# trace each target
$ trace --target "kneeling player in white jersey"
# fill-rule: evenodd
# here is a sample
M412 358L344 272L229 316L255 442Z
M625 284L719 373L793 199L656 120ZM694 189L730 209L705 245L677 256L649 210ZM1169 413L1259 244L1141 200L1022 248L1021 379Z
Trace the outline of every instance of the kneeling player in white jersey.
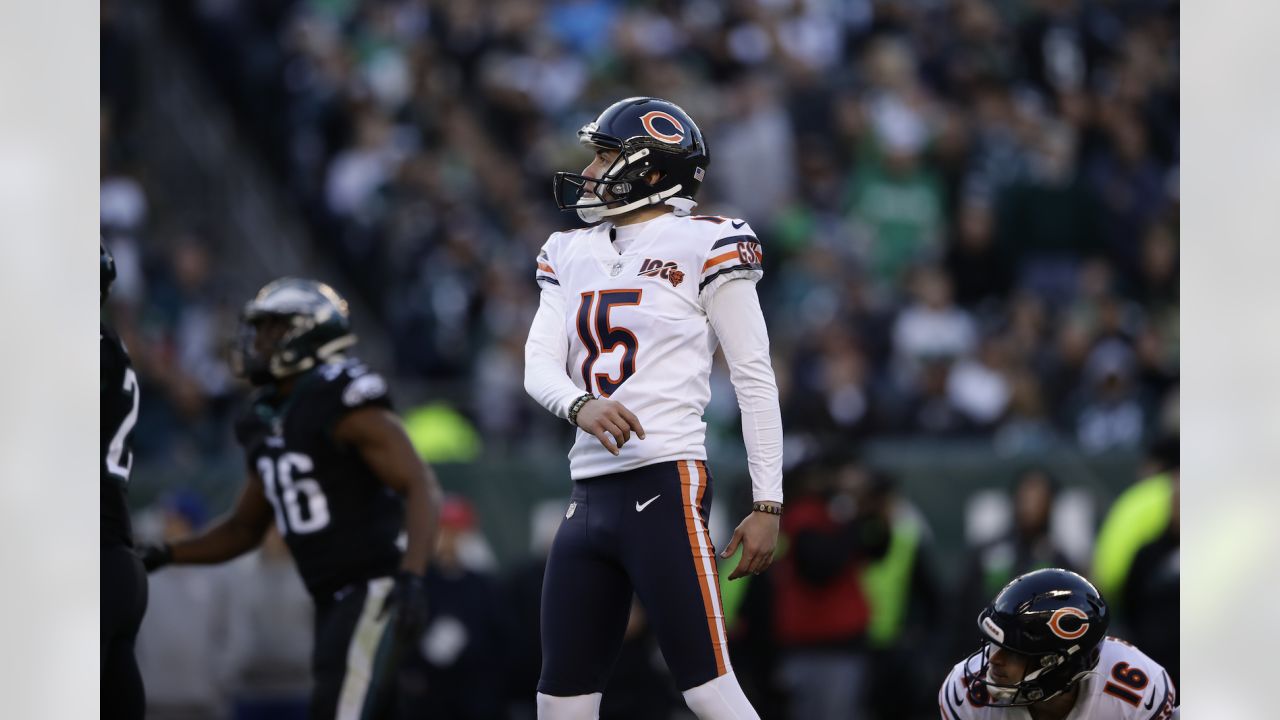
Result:
M772 561L781 510L781 421L766 328L754 285L762 275L760 243L743 220L690 214L710 156L694 121L675 104L652 98L629 98L611 106L579 132L579 140L596 154L583 174L557 173L556 202L595 226L551 235L538 257L536 277L543 291L526 346L525 387L546 409L580 428L569 454L574 490L547 562L542 607L543 666L537 695L540 719L594 719L625 630L633 592L644 606L668 665L690 708L702 719L758 718L738 685L729 661L713 544L706 527L712 492L705 458L703 413L710 396L709 374L717 342L723 348L739 403L755 502L722 554L727 558L741 545L744 555L729 580L765 570Z
M996 717L1024 720L1166 720L1179 717L1177 692L1165 670L1133 645L1105 634L1109 620L1106 604L1091 583L1075 573L1060 569L1044 569L1021 575L1006 585L977 619L983 647L952 668L939 693L940 714L944 720L977 720Z

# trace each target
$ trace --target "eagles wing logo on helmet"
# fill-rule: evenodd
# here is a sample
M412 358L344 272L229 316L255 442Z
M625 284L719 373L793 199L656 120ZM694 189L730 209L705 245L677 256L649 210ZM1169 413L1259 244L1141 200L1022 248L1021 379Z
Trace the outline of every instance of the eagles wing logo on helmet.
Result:
M351 332L347 302L326 284L311 279L281 278L265 285L241 312L239 341L233 355L233 369L254 384L264 384L309 370L355 344L356 338ZM258 337L259 329L274 323L277 327L272 331L275 337L265 336L260 348Z

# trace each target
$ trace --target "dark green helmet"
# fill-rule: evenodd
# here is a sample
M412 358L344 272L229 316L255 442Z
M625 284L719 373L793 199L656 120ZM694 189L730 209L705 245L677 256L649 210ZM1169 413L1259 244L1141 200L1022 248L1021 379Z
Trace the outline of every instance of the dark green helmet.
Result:
M100 306L104 304L110 293L111 286L116 278L116 267L112 256L105 246L105 243L100 236L100 275L101 279Z
M348 303L328 285L311 279L282 278L265 285L241 312L239 343L233 358L233 366L237 374L257 385L267 384L306 371L355 344L357 338L351 333Z

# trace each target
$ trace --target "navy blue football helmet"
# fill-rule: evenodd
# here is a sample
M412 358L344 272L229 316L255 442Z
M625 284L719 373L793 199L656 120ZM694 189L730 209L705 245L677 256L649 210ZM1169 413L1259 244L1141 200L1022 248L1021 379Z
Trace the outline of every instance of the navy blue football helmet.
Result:
M1047 700L1062 693L1095 667L1109 622L1107 606L1094 586L1078 574L1063 569L1051 568L1026 573L1012 580L978 616L977 625L984 645L967 659L964 665L965 680L971 696L978 696L983 704L994 707L1024 706ZM1014 683L996 683L988 675L990 653L993 646L1026 656L1027 664L1023 679ZM979 655L981 660L976 672L969 669Z
M579 173L557 172L554 179L553 191L559 210L576 210L584 222L597 222L605 217L664 202L688 211L696 204L695 199L710 161L710 155L701 131L689 115L674 103L651 97L633 97L616 102L578 131L579 142L590 148L618 150L617 157L601 178L591 178ZM659 170L658 180L651 185L644 179L649 171Z

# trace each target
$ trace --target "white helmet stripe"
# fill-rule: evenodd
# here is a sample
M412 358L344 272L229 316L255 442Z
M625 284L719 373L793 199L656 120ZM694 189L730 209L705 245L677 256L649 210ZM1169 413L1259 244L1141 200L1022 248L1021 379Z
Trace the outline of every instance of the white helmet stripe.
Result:
M642 159L650 154L650 149L644 148L626 157L624 164L620 170Z

